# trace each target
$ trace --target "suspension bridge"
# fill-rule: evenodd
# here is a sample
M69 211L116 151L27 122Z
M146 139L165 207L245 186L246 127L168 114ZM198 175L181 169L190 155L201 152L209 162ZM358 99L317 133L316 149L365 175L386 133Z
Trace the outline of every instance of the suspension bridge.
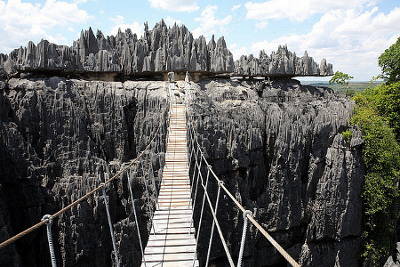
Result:
M268 233L255 219L251 211L245 209L229 191L214 172L204 155L198 141L194 125L194 115L191 111L191 92L190 83L186 81L179 84L185 95L184 99L176 98L176 82L171 81L168 83L169 109L167 123L168 127L167 136L167 146L162 174L162 180L158 191L152 163L150 165L152 173L146 177L143 160L149 148L155 145L158 153L157 157L160 165L163 164L159 155L159 142L161 138L161 122L148 145L139 155L112 177L80 198L53 214L44 216L40 222L10 238L0 243L0 250L12 244L38 228L46 226L50 258L53 267L57 266L56 257L53 242L52 224L53 220L82 201L97 193L102 195L106 210L111 241L113 245L114 265L119 267L120 263L113 224L111 220L109 205L107 201L106 186L126 172L130 194L130 200L133 210L142 257L142 266L200 266L197 257L198 241L202 226L205 207L209 209L213 218L211 227L206 260L203 266L209 266L212 246L215 237L219 238L230 266L242 266L242 261L246 240L248 224L251 223L272 244L291 266L300 266ZM239 254L235 263L232 257L230 247L226 241L218 219L218 208L220 197L224 193L236 206L243 215L243 226ZM147 244L142 241L131 183L130 170L134 165L140 166L142 170L147 197L147 204L151 227ZM214 179L217 185L217 195L214 204L208 190L210 179ZM194 203L200 203L201 208L199 220L195 230L194 217ZM151 204L149 189L150 184L157 200L154 211ZM196 202L197 191L203 192L201 202ZM193 170L189 173L189 166L194 166ZM201 169L206 170L206 176L202 173Z

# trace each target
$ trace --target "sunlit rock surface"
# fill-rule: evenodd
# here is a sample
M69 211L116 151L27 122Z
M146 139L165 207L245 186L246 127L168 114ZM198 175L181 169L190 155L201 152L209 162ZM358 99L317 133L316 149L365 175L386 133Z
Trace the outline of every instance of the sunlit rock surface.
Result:
M269 56L264 51L260 52L259 58L248 56L243 56L234 63L232 54L227 47L224 37L220 37L216 42L213 37L208 43L203 35L195 39L192 34L184 25L168 27L163 20L150 30L146 22L143 36L139 37L128 29L124 32L119 31L116 36L104 36L100 30L95 34L91 28L86 31L82 31L79 39L75 41L72 46L58 45L43 40L37 45L30 41L27 46L16 49L8 55L0 54L0 76L10 76L17 72L38 72L42 73L56 71L58 75L75 75L85 73L111 73L126 76L145 75L155 75L161 72L176 71L184 71L214 73L226 73L250 76L324 76L333 74L332 66L323 59L319 65L305 52L302 57L298 57L293 53L288 51L286 46L279 46L278 50Z

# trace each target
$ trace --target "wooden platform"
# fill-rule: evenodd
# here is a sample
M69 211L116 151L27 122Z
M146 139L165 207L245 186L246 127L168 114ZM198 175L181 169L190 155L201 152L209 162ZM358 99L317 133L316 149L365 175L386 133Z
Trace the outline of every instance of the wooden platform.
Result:
M163 175L158 201L158 208L155 212L153 220L155 233L153 227L145 251L144 259L147 266L199 266L196 256L196 241L194 235L194 227L192 223L192 205L190 195L190 190L187 141L186 136L187 132L186 129L185 106L182 104L173 104L170 122L169 136L165 160ZM144 260L141 266L145 266Z

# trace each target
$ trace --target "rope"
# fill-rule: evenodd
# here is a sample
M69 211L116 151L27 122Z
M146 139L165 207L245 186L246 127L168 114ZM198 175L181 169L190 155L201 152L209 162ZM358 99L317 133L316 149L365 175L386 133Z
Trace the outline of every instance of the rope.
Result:
M47 230L47 234L49 249L51 261L52 267L56 267L56 260L55 256L54 247L53 243L51 225L52 227L52 219L50 215L48 214L47 214L43 216L42 221L45 221Z
M257 227L257 228L267 239L278 251L293 267L300 267L300 265L283 249L258 223L252 216L247 215L248 219L253 223L253 225Z
M130 194L132 206L133 211L136 225L139 242L143 260L144 264L145 267L146 267L146 261L145 259L143 246L141 237L139 225L137 215L136 213L135 202L133 195L132 187L131 182L129 175L129 171L127 169L127 175L128 183Z
M109 227L111 237L113 245L114 253L117 267L121 266L120 265L118 257L118 253L116 245L115 239L112 222L111 219L107 197L104 183L101 183L104 200L104 201L106 208L107 215Z
M138 160L150 147L152 143L155 139L156 135L160 130L162 125L163 120L160 121L159 125L153 137L143 151L125 167L123 168L112 177L108 180L104 182L105 185L109 184L127 170L134 164L138 161ZM0 250L12 244L21 238L37 229L46 224L45 220L36 224L17 234L1 243L0 244ZM87 193L87 194L68 205L52 215L51 216L51 220L59 216L79 203L86 199L90 196L94 194L102 188L102 186L99 186L94 189Z
M300 265L281 247L263 228L253 217L251 214L245 214L246 212L245 208L241 205L225 186L224 184L220 184L222 182L217 176L211 168L210 170L213 176L216 180L220 185L220 186L234 203L250 221L267 239L277 250L292 266L296 267L300 267ZM189 122L194 134L195 145L197 145L197 148L201 151L201 146L199 144L197 136L195 134L195 129L193 123L193 113L188 116L192 119ZM201 152L202 159L207 166L212 166L208 162L203 153ZM188 91L188 95L190 98L190 91ZM207 258L206 267L208 264L208 260ZM189 98L187 104L189 107ZM211 239L210 242L211 244ZM209 249L210 251L210 246Z
M42 221L38 223L25 230L14 236L6 240L0 244L0 249L2 249L10 245L21 238L35 230L46 224L46 222L44 221Z
M247 210L243 213L243 216L244 222L243 227L242 236L240 248L238 260L237 267L241 267L242 265L242 261L244 250L244 249L246 238L247 229L248 221L247 215L252 215L251 211Z
M223 246L229 262L230 264L230 266L235 266L232 259L226 242L224 237L220 226L212 205L211 200L209 196L207 191L205 189L205 194L214 220L213 220L217 228L220 238L221 242ZM202 178L202 175L199 176ZM204 189L204 184L203 187Z

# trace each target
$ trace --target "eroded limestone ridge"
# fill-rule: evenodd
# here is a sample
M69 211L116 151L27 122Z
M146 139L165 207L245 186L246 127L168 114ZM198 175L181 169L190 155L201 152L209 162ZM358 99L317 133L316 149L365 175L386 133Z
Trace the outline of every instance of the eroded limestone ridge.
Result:
M9 76L15 72L44 71L54 71L68 73L110 73L122 75L154 74L172 71L184 71L218 73L226 73L255 76L272 76L276 75L291 76L298 76L333 75L332 66L322 59L320 66L305 52L304 56L299 58L296 54L288 51L286 46L280 47L269 56L262 50L258 59L251 56L242 56L239 61L234 62L232 54L229 50L223 36L215 42L214 37L207 43L205 37L194 38L192 33L184 25L168 27L162 19L151 31L145 22L144 34L140 38L129 29L124 32L119 31L116 36L105 36L99 29L95 35L92 29L82 31L79 39L70 46L53 44L44 39L36 45L32 42L28 43L27 47L21 47L12 51L9 55L0 54L0 76Z
M305 51L303 56L299 58L294 52L289 52L286 45L283 46L279 46L277 51L268 56L263 49L259 54L259 58L256 58L252 55L247 56L243 55L235 63L234 73L242 75L254 76L277 75L300 76L326 76L333 75L333 68L332 64L326 62L326 59L322 59L320 65L315 62L313 58L308 55L307 51Z

